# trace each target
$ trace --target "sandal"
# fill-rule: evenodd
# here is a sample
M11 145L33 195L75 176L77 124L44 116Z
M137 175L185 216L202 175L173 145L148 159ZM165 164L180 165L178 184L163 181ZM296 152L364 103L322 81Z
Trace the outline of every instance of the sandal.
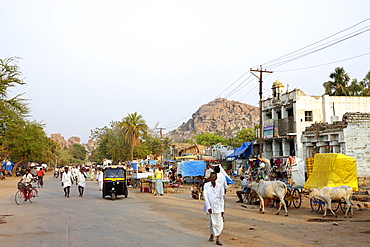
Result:
M220 241L216 241L216 244L219 245L223 245Z
M212 235L209 239L210 242L213 242L214 240Z

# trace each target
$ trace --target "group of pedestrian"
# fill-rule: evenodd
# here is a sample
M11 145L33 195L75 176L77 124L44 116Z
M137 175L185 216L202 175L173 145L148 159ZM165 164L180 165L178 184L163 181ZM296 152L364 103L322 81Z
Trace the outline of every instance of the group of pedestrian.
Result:
M83 197L85 185L86 185L86 180L87 176L85 167L82 166L78 169L73 170L75 171L69 171L69 168L67 167L64 168L64 173L63 171L61 180L64 191L64 193L65 197L69 198L70 196L70 191L71 185L75 182L78 188L79 196L79 197Z

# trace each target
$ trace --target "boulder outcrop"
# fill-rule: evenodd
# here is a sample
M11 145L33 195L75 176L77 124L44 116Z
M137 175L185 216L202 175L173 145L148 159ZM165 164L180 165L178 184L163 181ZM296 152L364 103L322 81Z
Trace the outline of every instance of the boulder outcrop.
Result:
M247 104L236 101L230 101L222 98L218 98L202 106L193 114L191 119L184 123L176 129L169 132L165 136L170 138L174 142L179 142L193 137L198 134L207 132L214 133L218 133L227 138L233 137L240 130L244 128L252 128L257 124L259 124L259 107L252 106Z

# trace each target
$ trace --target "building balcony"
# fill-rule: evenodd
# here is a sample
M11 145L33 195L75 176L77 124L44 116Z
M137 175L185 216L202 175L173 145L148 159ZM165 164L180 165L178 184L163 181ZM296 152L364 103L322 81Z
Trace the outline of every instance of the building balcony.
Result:
M275 126L279 127L277 132L279 136L285 136L293 134L297 133L296 132L296 126L294 120L294 116L292 116L282 119L275 120Z

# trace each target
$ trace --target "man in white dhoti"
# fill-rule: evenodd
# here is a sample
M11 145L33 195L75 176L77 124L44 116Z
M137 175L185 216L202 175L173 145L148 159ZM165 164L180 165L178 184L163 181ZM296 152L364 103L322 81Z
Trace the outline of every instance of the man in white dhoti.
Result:
M99 191L102 191L103 187L103 183L104 177L103 172L101 168L98 168L98 171L96 175L97 176Z
M203 196L205 204L203 210L206 211L208 223L207 224L210 236L209 241L214 241L213 237L216 237L216 245L223 245L219 240L219 238L223 229L224 223L224 217L223 219L224 211L224 187L220 184L216 183L217 177L217 173L212 172L210 178L210 182L207 182L204 186Z

